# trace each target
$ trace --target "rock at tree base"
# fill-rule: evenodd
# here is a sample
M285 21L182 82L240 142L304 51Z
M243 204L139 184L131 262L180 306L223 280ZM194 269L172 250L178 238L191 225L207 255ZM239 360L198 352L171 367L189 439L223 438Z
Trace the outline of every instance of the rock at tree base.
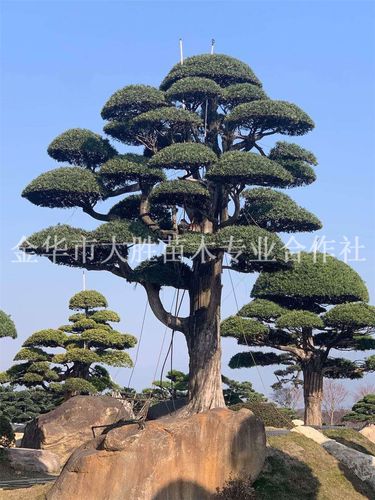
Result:
M58 474L61 469L61 465L59 457L50 451L37 449L13 448L9 448L4 450L6 458L12 468L17 471L33 472L47 474Z
M59 456L63 465L72 453L80 446L93 438L92 426L96 426L112 424L121 419L133 418L132 412L127 403L108 396L76 396L66 401L52 411L42 415L32 421L26 426L24 435L20 447L49 450ZM105 429L97 429L97 435Z
M188 403L188 398L180 398L178 399L170 400L166 400L162 402L152 405L149 410L147 416L147 420L154 420L171 415L173 416L173 413L182 408Z
M221 488L229 479L250 477L255 480L262 468L265 459L266 441L263 423L248 410L244 409L236 412L226 409L216 409L185 418L147 422L145 429L140 430L136 424L116 428L84 445L74 453L65 466L61 475L47 496L48 500L65 500L69 498L88 498L94 500L205 500L213 498L217 488Z

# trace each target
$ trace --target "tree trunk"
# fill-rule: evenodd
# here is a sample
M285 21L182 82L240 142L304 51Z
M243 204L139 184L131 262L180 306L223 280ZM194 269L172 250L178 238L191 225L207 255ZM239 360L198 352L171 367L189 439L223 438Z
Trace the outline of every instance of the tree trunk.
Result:
M335 411L333 411L335 410L331 411L330 418L330 425L334 425L334 423Z
M188 330L186 334L189 356L189 403L183 413L188 414L198 413L211 409L225 406L222 388L221 373L221 354L220 319L222 255L216 258L204 263L199 256L194 263L193 268L194 275L192 288L190 292L190 314Z
M322 413L323 383L323 376L322 371L319 366L317 366L316 360L310 360L303 369L304 385L304 402L305 406L304 421L305 425L322 426Z

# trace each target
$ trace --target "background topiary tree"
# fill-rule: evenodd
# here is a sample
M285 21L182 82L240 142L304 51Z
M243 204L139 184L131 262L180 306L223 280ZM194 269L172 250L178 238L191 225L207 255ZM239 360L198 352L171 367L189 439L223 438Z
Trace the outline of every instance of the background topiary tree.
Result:
M17 337L17 333L15 325L10 316L5 313L4 311L0 310L0 338L3 337L10 337L14 339Z
M288 369L281 371L281 375L302 370L305 408L305 423L309 425L322 425L321 407L323 394L323 377L336 378L361 378L366 372L375 370L375 357L371 356L366 360L360 363L333 356L333 350L344 351L363 351L375 348L375 307L365 303L368 299L368 293L365 285L359 275L345 263L330 256L317 253L302 253L299 262L295 262L293 268L272 273L267 272L261 273L254 286L251 295L256 298L240 310L237 315L226 319L222 324L222 335L236 338L239 344L251 346L268 347L281 351L283 353L248 351L236 354L230 361L231 368L252 367L255 363L259 365L286 364Z
M15 435L11 424L8 418L4 415L0 415L0 447L8 448L15 444Z
M107 309L107 302L104 296L93 289L76 293L69 301L69 308L77 312L69 317L70 324L61 326L57 329L49 329L36 332L25 341L22 348L15 357L15 361L23 361L9 369L7 373L12 384L23 385L27 387L42 387L49 390L62 391L68 396L77 393L93 393L109 388L113 388L114 384L108 372L103 365L119 367L132 367L132 362L130 356L125 350L136 345L136 338L128 334L124 334L114 330L109 323L121 321L118 314L113 311ZM64 352L50 353L49 348L58 348Z
M61 395L51 392L47 392L43 390L34 389L22 390L14 390L10 387L0 387L0 415L3 415L9 419L12 423L24 423L34 418L55 408L62 400Z
M14 339L17 337L17 333L15 325L10 316L5 313L4 311L0 310L0 338L5 337L10 337ZM9 381L9 378L5 372L0 372L0 384L3 384Z
M225 401L228 406L229 406L241 403L258 402L263 402L267 400L264 395L255 391L251 383L247 381L241 382L234 380L227 378L229 377L222 376L222 380L225 387L223 392Z
M129 85L115 92L104 105L101 114L106 121L104 132L122 144L140 147L140 154L119 154L107 140L87 130L71 129L57 137L48 148L49 155L58 161L70 164L40 175L25 188L22 195L36 205L53 208L80 207L86 214L104 223L92 232L64 225L47 228L33 235L22 245L25 251L48 256L53 262L95 270L106 270L131 282L140 283L146 291L151 308L158 319L171 329L182 332L186 339L189 356L189 404L184 413L191 413L224 406L221 377L220 314L223 262L225 250L233 256L230 268L243 273L277 269L286 265L283 245L275 231L312 231L321 227L319 220L288 197L270 189L303 186L316 180L313 167L317 163L314 155L295 144L280 141L266 154L259 141L274 134L301 136L313 129L314 124L310 117L294 104L268 98L260 82L249 66L236 59L220 54L194 56L173 67L157 89L146 85ZM169 260L158 258L143 262L133 269L127 260L129 248L138 237L166 243ZM169 313L161 302L160 291L164 285L187 291L189 298L189 313L183 317ZM96 209L97 202L122 197L108 212L102 213ZM202 258L202 235L209 254ZM259 186L256 190L245 191L248 186ZM242 194L247 198L243 207L241 202Z
M352 408L352 411L343 416L343 421L362 422L371 423L375 423L375 394L370 394L365 396L360 400L355 403Z
M144 389L142 391L137 397L143 397L146 395L150 395L154 399L158 399L162 400L167 399L171 399L186 398L188 391L188 375L178 370L168 370L166 376L166 380L161 380L161 379L153 381L152 386Z

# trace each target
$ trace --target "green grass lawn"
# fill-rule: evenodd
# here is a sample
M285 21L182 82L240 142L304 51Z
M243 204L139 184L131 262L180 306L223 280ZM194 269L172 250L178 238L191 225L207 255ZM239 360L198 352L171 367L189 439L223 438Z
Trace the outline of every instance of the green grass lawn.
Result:
M268 438L269 447L269 454L263 471L254 484L257 500L334 500L343 499L347 500L368 499L373 495L370 489L358 480L353 474L343 469L341 465L319 445L306 437L293 432L284 436L272 436Z
M338 442L356 450L365 453L375 456L375 444L368 439L360 433L352 429L343 428L345 429L329 429L323 432L326 436L337 441Z

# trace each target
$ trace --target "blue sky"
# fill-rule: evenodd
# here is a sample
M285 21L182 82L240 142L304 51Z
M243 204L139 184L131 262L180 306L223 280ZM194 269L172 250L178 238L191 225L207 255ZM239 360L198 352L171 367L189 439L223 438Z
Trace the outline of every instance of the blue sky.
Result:
M374 253L375 247L373 226L374 204L374 174L375 90L374 3L361 1L247 2L169 2L165 1L135 2L40 2L2 1L1 6L1 243L1 308L11 314L16 323L19 334L18 340L3 340L0 345L0 369L6 368L23 341L35 330L65 324L68 314L67 303L70 296L81 289L82 271L53 265L41 257L36 264L11 262L17 259L12 249L23 236L58 222L90 228L97 224L76 210L68 211L35 207L20 197L21 190L39 174L58 165L47 155L46 148L54 137L68 128L84 127L100 133L104 124L99 113L106 99L116 90L130 83L144 83L157 86L178 58L178 38L183 37L185 56L208 52L211 38L216 38L216 51L239 58L251 66L272 98L288 100L302 107L315 120L316 128L313 132L294 141L314 151L319 160L317 183L288 193L299 203L319 216L325 225L319 233L297 236L308 247L317 234L334 241L336 255L341 249L344 235L352 242L359 236L361 261L351 263L368 284L373 304L375 297ZM139 336L145 301L144 292L107 273L88 272L88 287L99 290L107 296L110 306L122 316L121 328ZM132 382L139 388L150 385L165 329L148 310L139 358ZM233 339L224 339L223 372L233 378L252 381L256 389L264 391L259 375L255 370L229 370L226 363L238 349ZM255 276L233 274L240 305L247 302ZM224 276L223 316L235 313L236 308L228 277ZM176 368L187 369L186 346L181 338L177 338L174 363ZM275 380L272 369L260 369L261 376L267 389ZM118 383L127 384L129 370L120 369L112 372ZM264 142L266 149L273 145L274 139L268 138ZM165 291L166 305L170 304L171 294ZM358 382L347 385L354 389Z

